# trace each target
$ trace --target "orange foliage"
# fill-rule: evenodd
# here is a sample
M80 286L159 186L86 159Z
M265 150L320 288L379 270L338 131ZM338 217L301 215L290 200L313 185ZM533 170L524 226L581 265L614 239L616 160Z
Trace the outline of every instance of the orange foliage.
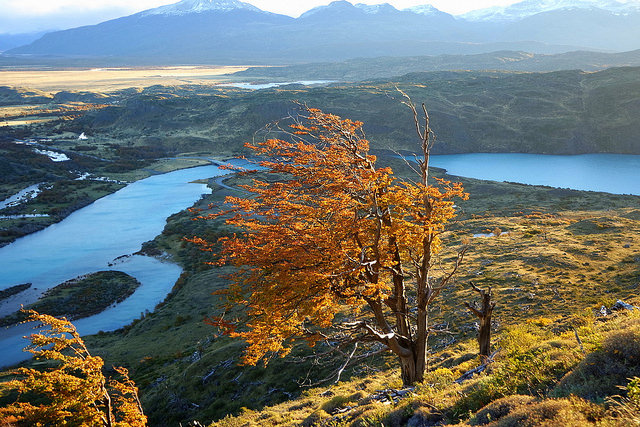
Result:
M418 183L397 180L390 168L376 168L376 157L369 153L369 143L362 131L362 123L307 108L305 120L294 124L288 140L274 139L246 145L262 158L261 167L284 178L274 183L257 180L244 187L253 197L228 197L226 202L234 207L223 214L231 215L227 222L242 230L241 234L222 239L221 261L238 267L227 294L231 303L247 306L249 321L242 327L226 328L230 335L243 338L248 344L244 359L245 364L254 364L269 354L287 355L292 339L303 338L312 344L326 336L313 331L334 325L338 313L349 307L350 317L338 325L340 337L381 342L401 357L407 356L418 339L426 342L426 320L417 336L412 336L412 321L407 292L420 299L418 309L423 310L439 292L440 281L432 285L429 271L441 246L440 236L447 222L455 216L454 198L467 198L460 183L437 180L437 186L427 184L427 175ZM193 237L192 241L210 250L211 243ZM218 326L229 326L227 322L217 321Z
M19 368L11 373L18 378L0 385L6 393L10 391L17 392L18 398L16 402L0 409L0 418L10 420L12 425L22 426L69 425L136 427L146 426L146 417L143 413L135 384L129 379L127 369L119 367L113 368L120 374L121 380L111 379L107 381L102 373L103 359L91 355L71 322L27 309L28 321L40 322L48 327L30 336L31 344L26 348L37 359L51 361L50 369L42 371L30 368Z

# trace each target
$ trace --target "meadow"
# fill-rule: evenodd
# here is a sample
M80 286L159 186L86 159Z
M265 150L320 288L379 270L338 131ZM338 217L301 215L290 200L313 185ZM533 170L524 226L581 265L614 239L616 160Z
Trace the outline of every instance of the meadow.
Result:
M56 93L62 91L80 91L109 92L129 88L142 88L155 85L169 86L191 84L212 84L227 81L227 75L246 69L248 67L238 66L167 66L163 67L123 67L51 69L39 69L27 68L20 70L15 70L8 68L0 69L0 86L17 87L25 87L51 93Z

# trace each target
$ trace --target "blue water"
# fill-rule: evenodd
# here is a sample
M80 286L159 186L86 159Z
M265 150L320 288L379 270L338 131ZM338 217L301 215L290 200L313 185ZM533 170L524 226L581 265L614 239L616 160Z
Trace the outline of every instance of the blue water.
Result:
M334 80L306 80L302 81L279 82L275 83L255 83L245 82L225 83L217 85L219 86L228 86L254 90L273 88L287 85L298 84L307 86L314 85L324 85L335 82Z
M152 239L162 232L167 217L190 206L204 194L210 191L205 185L189 183L194 180L207 178L228 173L213 166L203 166L155 176L136 182L75 212L61 222L36 233L24 237L0 249L0 289L27 282L34 283L30 289L0 304L0 314L6 314L19 309L20 305L34 302L43 291L69 279L96 271L112 269L123 271L138 279L142 284L131 297L102 313L74 322L81 334L88 334L116 329L131 322L147 309L152 310L158 302L162 301L175 283L181 272L181 268L172 263L142 256L132 256L117 260L114 264L114 259L138 251L142 243ZM0 329L0 367L27 358L20 350L27 342L19 338L26 332L23 328Z
M471 154L445 155L432 155L430 165L446 169L450 174L474 178L498 181L507 181L581 190L599 191L617 194L627 194L640 195L640 155L594 154L567 156L507 153L475 153Z

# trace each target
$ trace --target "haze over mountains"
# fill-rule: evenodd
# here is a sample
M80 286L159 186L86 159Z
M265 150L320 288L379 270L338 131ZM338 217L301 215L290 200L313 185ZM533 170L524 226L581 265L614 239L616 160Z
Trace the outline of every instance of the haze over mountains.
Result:
M60 56L130 58L157 63L224 63L263 64L335 61L361 57L434 55L443 54L473 54L503 50L517 50L538 53L557 53L575 50L626 51L640 48L640 2L558 0L529 0L504 8L490 8L455 17L428 5L399 10L388 4L367 5L338 1L309 10L297 18L263 11L252 5L235 0L184 0L178 3L153 9L94 25L49 33L29 44L9 50L6 55L51 55Z

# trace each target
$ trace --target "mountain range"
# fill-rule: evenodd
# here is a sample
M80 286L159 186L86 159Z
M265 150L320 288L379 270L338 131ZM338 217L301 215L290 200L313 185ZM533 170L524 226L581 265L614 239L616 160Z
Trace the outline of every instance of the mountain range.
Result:
M579 50L626 51L640 48L640 2L621 3L611 0L527 0L508 7L484 9L455 17L428 5L399 10L388 4L368 5L337 1L309 10L297 18L263 11L252 5L236 0L183 0L177 3L148 10L98 24L49 33L29 44L9 50L6 55L49 55L83 57L135 58L157 63L218 63L269 64L332 61L361 57L431 55L444 54L473 54L502 50L517 50L547 54Z

